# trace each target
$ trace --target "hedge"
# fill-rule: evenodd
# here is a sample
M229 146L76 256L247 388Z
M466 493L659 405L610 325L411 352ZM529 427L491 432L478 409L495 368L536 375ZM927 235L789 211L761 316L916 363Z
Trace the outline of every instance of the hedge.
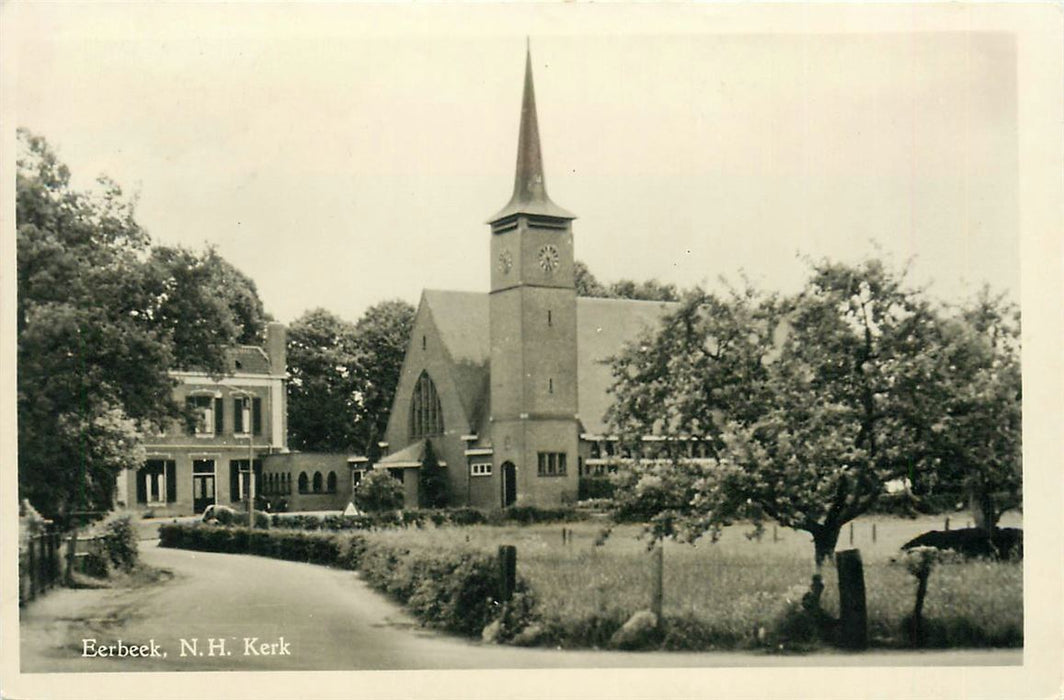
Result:
M358 570L372 587L395 598L425 625L466 636L477 637L493 621L507 618L508 637L520 631L512 622L512 613L496 599L499 585L497 559L484 552L458 548L419 552L369 540L365 535L273 530L252 530L241 527L223 527L201 524L165 524L160 526L160 546L225 553L243 553ZM519 580L516 588L527 597L527 586Z
M542 508L531 506L516 506L487 513L473 508L431 509L420 509L371 513L354 516L335 514L322 516L302 514L273 514L270 523L273 528L312 531L340 531L403 528L424 528L430 524L436 526L466 526L487 524L492 525L567 522L587 518L586 514L571 507L555 508Z

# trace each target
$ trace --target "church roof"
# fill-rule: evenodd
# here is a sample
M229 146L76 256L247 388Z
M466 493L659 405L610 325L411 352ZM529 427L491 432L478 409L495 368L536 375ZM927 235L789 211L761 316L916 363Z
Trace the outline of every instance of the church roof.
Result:
M511 200L505 207L491 218L488 222L494 222L520 214L537 215L565 219L575 219L574 215L553 203L548 196L546 191L533 83L530 51L527 50L524 89L522 104L514 188Z
M636 339L643 329L653 328L661 317L674 308L677 304L663 302L577 297L578 409L584 432L600 434L606 432L604 417L610 402L608 391L612 378L605 360L620 351L626 342ZM489 295L485 293L427 290L423 294L443 343L454 362L454 377L471 425L480 427L489 410L490 378Z

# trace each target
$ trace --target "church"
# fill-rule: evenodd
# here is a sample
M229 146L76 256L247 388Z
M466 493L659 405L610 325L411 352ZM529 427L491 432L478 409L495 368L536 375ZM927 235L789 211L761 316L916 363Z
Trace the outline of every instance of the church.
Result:
M604 362L674 307L674 303L577 297L574 279L574 215L552 202L546 192L530 57L527 53L513 194L509 203L490 219L490 292L423 290L390 415L384 446L387 452L377 465L403 481L408 508L417 494L418 473L430 442L441 468L446 468L449 505L493 509L516 505L547 507L576 502L580 478L601 473L615 456L615 442L603 420L609 405L610 369ZM357 483L359 465L353 464Z

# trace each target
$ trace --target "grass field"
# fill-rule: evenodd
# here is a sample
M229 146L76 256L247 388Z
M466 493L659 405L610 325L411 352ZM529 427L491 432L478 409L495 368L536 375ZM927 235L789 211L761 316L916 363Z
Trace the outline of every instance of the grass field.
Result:
M518 551L518 574L529 583L538 601L538 612L556 641L567 646L602 646L633 612L650 607L651 569L645 541L638 538L640 526L615 526L603 545L595 544L605 523L591 522L535 526L435 528L367 533L410 549L474 548L494 551L499 544L514 544ZM808 534L770 526L759 541L748 539L749 526L728 527L718 542L700 542L695 546L666 542L664 548L664 616L669 624L664 646L679 648L728 648L760 646L789 600L796 602L807 588L812 570L812 543ZM1014 562L971 561L937 566L930 578L924 614L929 623L929 646L1022 646L1022 566ZM924 531L943 527L943 518L906 519L876 516L855 521L852 546L848 528L843 530L837 549L859 548L864 562L870 637L876 646L905 646L902 619L912 611L917 581L901 565L891 562L901 544ZM825 566L823 605L830 614L837 614L837 584L833 567ZM1003 517L1002 526L1019 526L1021 516L1011 513ZM966 526L963 516L953 518L953 528ZM562 527L573 533L563 544Z

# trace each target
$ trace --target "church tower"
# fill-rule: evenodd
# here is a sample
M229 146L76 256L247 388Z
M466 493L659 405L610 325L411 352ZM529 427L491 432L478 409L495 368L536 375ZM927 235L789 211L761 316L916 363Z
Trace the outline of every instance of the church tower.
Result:
M491 290L489 298L491 361L490 400L493 464L500 478L500 503L547 506L575 501L577 493L577 328L572 225L573 215L552 202L546 192L533 85L530 54L527 50L514 189L510 202L488 222L491 228Z

